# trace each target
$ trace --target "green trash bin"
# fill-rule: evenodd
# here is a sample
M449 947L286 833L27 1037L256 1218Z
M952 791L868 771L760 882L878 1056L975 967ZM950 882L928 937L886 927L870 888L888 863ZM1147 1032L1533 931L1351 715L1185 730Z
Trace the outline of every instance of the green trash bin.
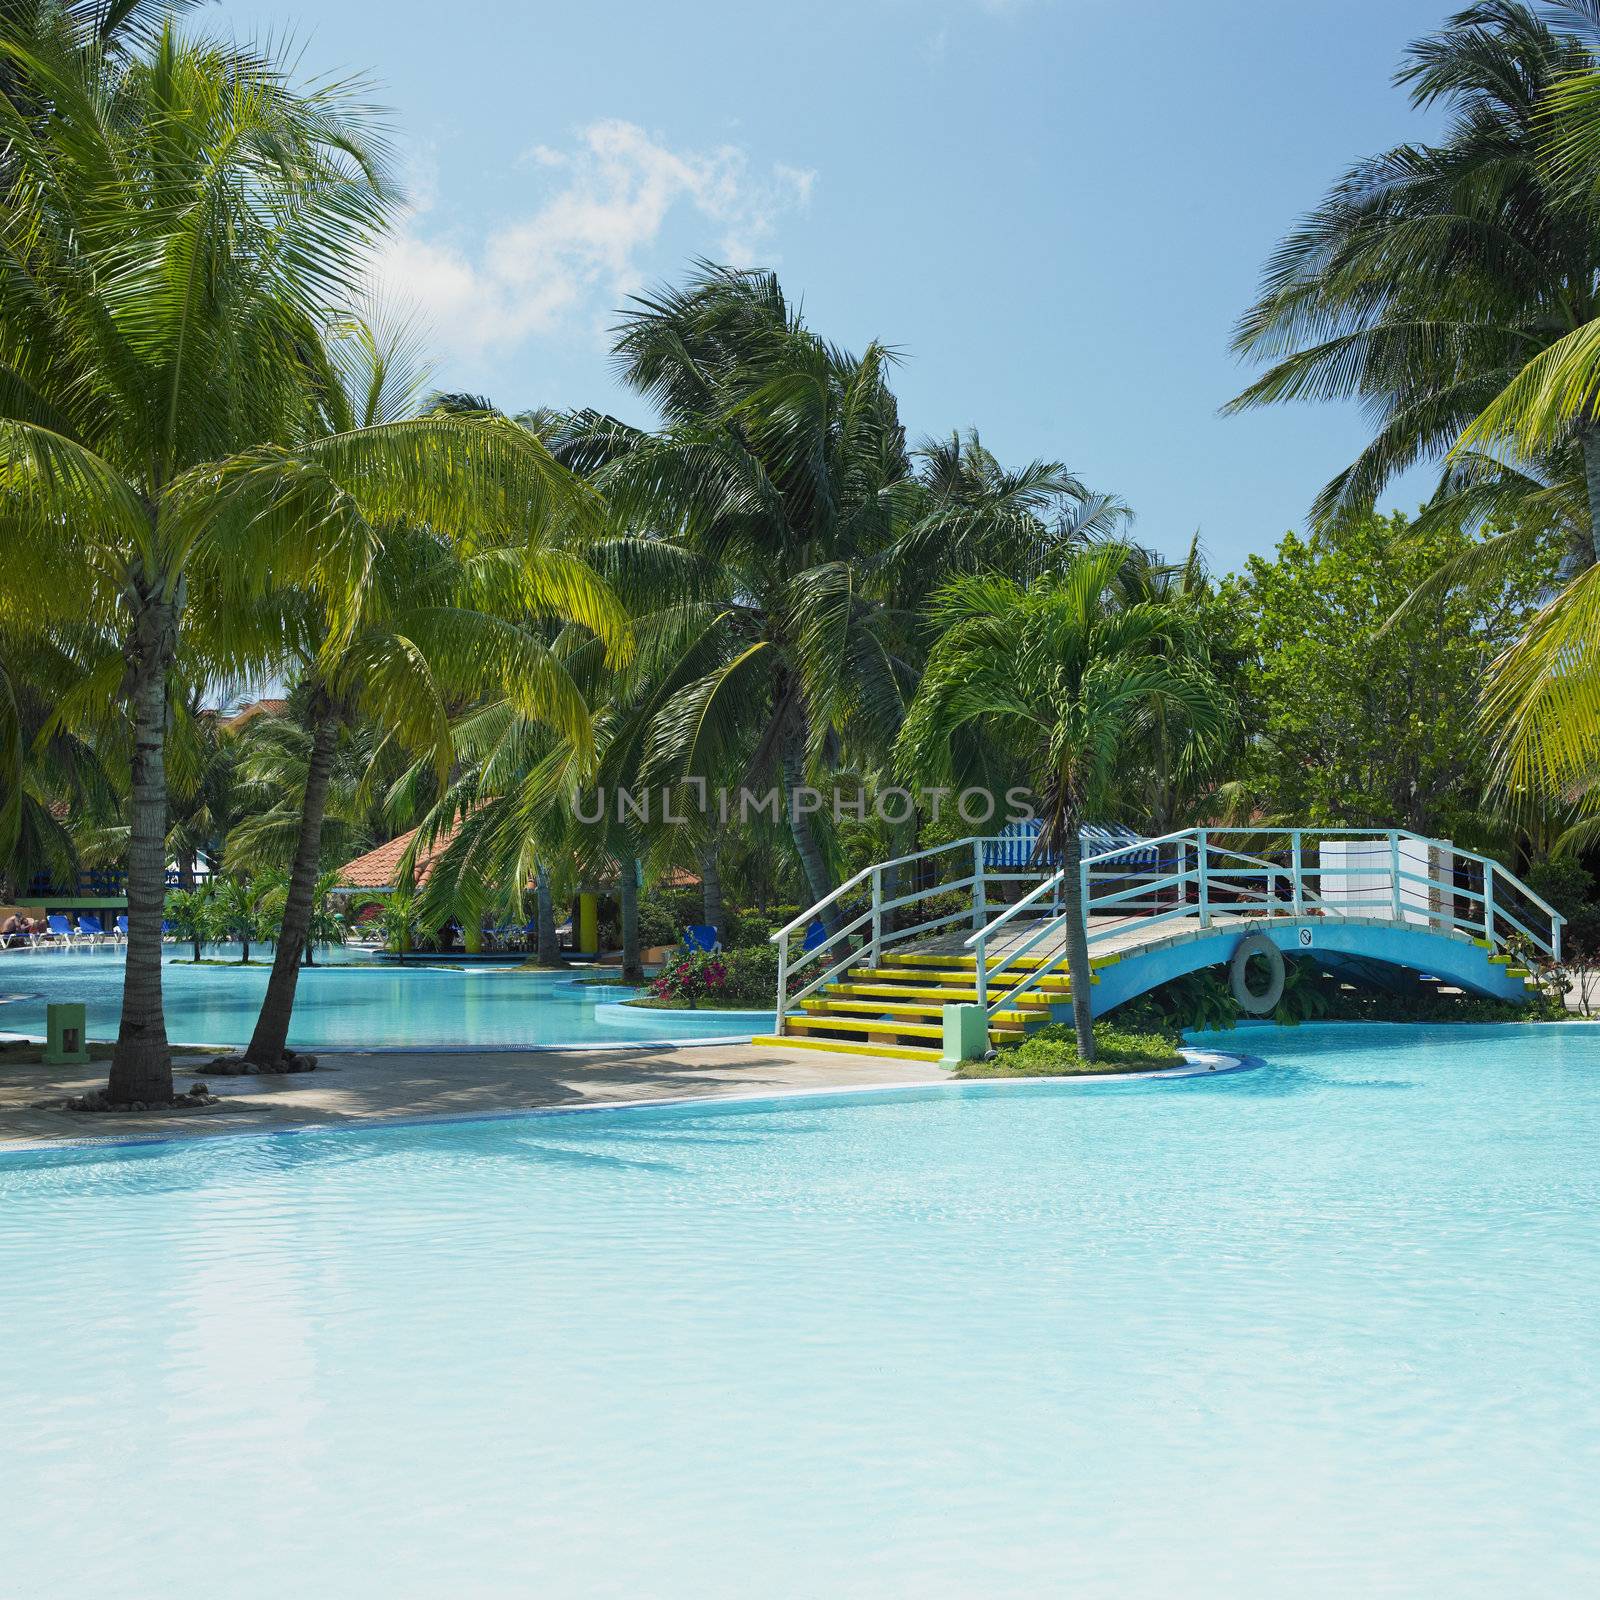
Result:
M47 1006L47 1043L43 1060L51 1065L86 1064L91 1060L86 1035L86 1006L82 1003L52 1003Z

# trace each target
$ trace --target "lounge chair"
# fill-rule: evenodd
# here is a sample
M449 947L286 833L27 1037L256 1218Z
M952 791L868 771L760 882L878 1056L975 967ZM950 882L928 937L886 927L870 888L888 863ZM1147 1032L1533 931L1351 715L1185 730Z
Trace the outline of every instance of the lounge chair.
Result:
M690 953L713 953L721 948L716 925L690 925L684 930L683 944Z
M176 937L172 922L163 918L161 929L161 935L163 942L175 942Z
M805 933L803 945L803 952L809 953L825 942L828 937L826 926L821 919L814 919L808 926Z
M126 913L116 916L113 927L113 938L122 942L126 942L129 935L129 918Z
M86 943L92 948L100 942L109 938L98 915L90 913L80 913L78 920L78 930L81 941Z
M61 944L70 949L77 943L77 933L68 917L63 914L48 914L47 919L47 942L54 944Z

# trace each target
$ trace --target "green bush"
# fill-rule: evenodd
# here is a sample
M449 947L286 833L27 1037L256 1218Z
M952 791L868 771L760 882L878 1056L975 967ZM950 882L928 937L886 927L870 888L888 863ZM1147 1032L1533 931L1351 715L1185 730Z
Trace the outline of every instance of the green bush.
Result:
M1462 1022L1561 1020L1569 1014L1559 996L1540 992L1524 1004L1464 994L1446 995L1418 983L1399 991L1374 987L1351 987L1337 974L1323 971L1313 959L1286 957L1284 995L1268 1020L1285 1027L1305 1021ZM1176 979L1116 1008L1113 1014L1116 1028L1131 1032L1157 1032L1175 1040L1185 1031L1225 1031L1234 1027L1242 1015L1221 967L1204 969Z
M641 945L645 947L672 945L679 941L680 927L673 908L657 896L641 896L638 907L639 935Z
M772 915L753 910L740 910L725 908L724 920L727 926L721 931L722 944L729 950L768 947L769 935L783 923L774 921Z
M757 1007L764 1008L774 1005L777 991L778 972L777 947L770 944L760 944L733 951L727 955L727 993L730 998L746 1001Z
M1094 1025L1097 1059L1086 1064L1078 1052L1075 1029L1070 1023L1050 1024L1017 1044L1001 1048L993 1059L962 1062L955 1075L966 1078L1024 1077L1111 1073L1168 1068L1183 1065L1184 1059L1171 1036L1165 1031L1134 1031L1104 1021Z

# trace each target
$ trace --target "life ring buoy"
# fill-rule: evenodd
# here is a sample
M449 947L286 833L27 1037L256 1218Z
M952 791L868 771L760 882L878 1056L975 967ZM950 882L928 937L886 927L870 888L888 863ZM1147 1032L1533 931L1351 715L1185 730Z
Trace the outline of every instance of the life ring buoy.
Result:
M1278 946L1264 933L1252 933L1243 938L1236 947L1229 966L1229 986L1233 998L1247 1014L1259 1016L1271 1013L1281 1000L1285 985L1285 960ZM1248 971L1251 958L1259 955L1266 959L1269 967L1269 978L1266 989L1258 993L1249 988Z

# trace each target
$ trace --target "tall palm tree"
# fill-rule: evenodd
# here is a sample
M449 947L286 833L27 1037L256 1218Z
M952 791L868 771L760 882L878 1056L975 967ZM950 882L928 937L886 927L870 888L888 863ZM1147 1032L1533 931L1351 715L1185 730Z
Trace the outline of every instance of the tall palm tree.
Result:
M1353 166L1269 258L1259 297L1236 328L1235 349L1268 370L1227 406L1232 411L1288 400L1359 399L1377 422L1371 441L1318 495L1312 513L1319 522L1351 509L1367 509L1395 474L1421 461L1443 462L1438 511L1443 517L1531 508L1567 521L1583 565L1600 556L1600 415L1573 417L1569 427L1521 430L1511 452L1472 449L1475 419L1590 325L1600 312L1600 208L1551 173L1551 89L1595 67L1590 45L1517 0L1480 0L1410 47L1397 76L1417 108L1442 107L1450 119L1438 143L1400 145Z
M615 559L647 565L658 603L698 622L692 650L716 646L716 660L677 692L655 720L648 759L656 771L712 781L735 764L753 781L777 770L785 792L791 838L813 900L826 898L835 883L825 839L812 815L791 801L842 727L889 742L903 712L909 675L884 644L882 600L872 590L872 567L889 549L913 480L888 377L890 352L874 343L859 358L828 344L808 329L772 274L702 266L686 285L635 300L619 328L614 349L623 379L658 407L663 425L654 434L592 412L572 418L557 452L591 474L621 526L637 535Z
M243 1059L267 1071L284 1061L303 948L310 932L314 887L322 867L322 827L337 745L360 719L429 759L441 784L452 764L451 714L456 708L486 694L506 693L527 717L547 724L580 756L592 750L592 734L583 695L533 626L546 619L579 620L611 651L627 650L630 630L619 603L573 549L597 524L593 497L550 457L537 438L490 412L432 409L456 427L489 425L521 435L548 482L542 499L510 507L498 522L468 529L453 539L432 528L394 521L373 530L375 552L356 593L325 597L312 587L268 593L258 609L260 630L286 642L287 653L277 666L297 677L311 739L281 931L260 1013ZM324 422L331 435L403 436L422 375L411 359L406 334L379 335L366 323L352 322L332 346L335 358L324 398ZM216 619L219 630L240 630L237 606Z
M898 765L908 779L948 777L952 735L977 723L987 738L1024 756L1044 806L1042 840L1062 863L1067 955L1079 1052L1086 1061L1094 1058L1086 916L1080 884L1080 828L1112 791L1124 749L1159 716L1173 713L1200 736L1220 736L1232 716L1223 690L1187 646L1185 617L1172 607L1141 601L1126 605L1116 595L1118 580L1132 553L1125 546L1102 545L1069 557L1054 576L1028 587L1001 575L956 578L934 599L933 620L940 631L897 746Z
M183 38L166 25L147 48L115 57L42 46L0 30L0 55L51 101L45 120L0 99L0 134L8 150L0 181L0 519L10 582L49 615L92 619L126 662L120 689L133 744L129 863L130 929L121 1021L107 1092L113 1102L170 1100L173 1086L160 987L169 678L197 596L252 597L273 583L303 582L328 597L336 632L347 628L382 526L402 519L443 532L499 526L572 497L548 455L520 429L476 419L440 418L334 433L319 425L329 390L320 339L331 310L347 300L388 206L384 140L353 85L291 86L275 61L242 48Z

